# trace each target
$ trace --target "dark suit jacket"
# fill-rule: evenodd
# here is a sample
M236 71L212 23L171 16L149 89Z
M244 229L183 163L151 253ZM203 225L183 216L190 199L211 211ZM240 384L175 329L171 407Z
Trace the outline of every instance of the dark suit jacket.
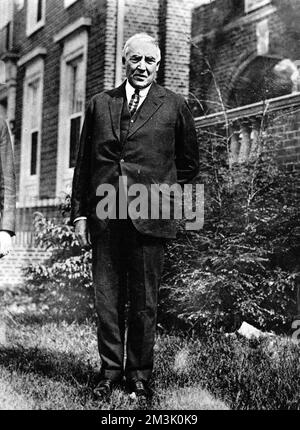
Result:
M199 159L199 153L196 132L193 117L184 98L158 85L153 83L147 96L138 113L137 118L130 128L126 141L122 145L120 137L120 123L125 94L125 82L120 87L97 95L92 98L87 110L80 141L79 151L73 181L71 221L80 216L87 216L91 234L96 234L107 226L108 221L97 219L96 208L99 199L96 195L97 186L105 183L112 184L117 190L120 173L128 178L128 186L137 183L143 184L148 188L153 184L173 184L177 182L181 184L192 181L198 173ZM174 238L176 234L176 225L174 220L156 219L138 219L133 221L136 228L142 233L158 237Z
M11 141L7 123L0 117L0 230L5 230L14 235L15 229L16 205L16 191L15 174Z

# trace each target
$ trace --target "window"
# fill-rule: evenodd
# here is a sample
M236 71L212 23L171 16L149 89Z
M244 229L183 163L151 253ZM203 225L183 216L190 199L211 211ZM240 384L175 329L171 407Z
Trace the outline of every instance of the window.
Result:
M31 160L30 175L36 175L37 173L37 166L38 146L38 142L39 132L37 131L33 131L31 134Z
M28 37L30 35L39 29L44 26L45 22L46 2L46 0L27 0L27 30L26 32Z
M57 195L68 190L71 185L73 174L73 169L75 165L81 129L85 107L86 70L87 56L88 34L86 30L79 32L76 36L65 38L61 60L60 100L59 108L58 156L57 171Z
M10 0L1 0L0 3L0 29L4 28L12 19L13 6L13 2Z
M271 3L271 0L245 0L245 12L248 13L253 11L266 5Z
M28 98L31 114L29 125L29 130L30 139L29 137L30 145L30 176L33 176L37 174L38 152L38 146L40 130L39 129L39 92L41 83L40 82L40 77L34 81L28 84Z
M6 96L2 97L4 98L0 97L0 116L5 119L7 118L7 98Z
M38 24L41 21L43 17L43 9L42 5L43 1L42 0L38 0L37 3L37 16L36 20Z
M67 8L77 1L78 0L64 0L64 7Z
M256 28L257 46L257 55L267 55L269 51L269 39L270 41L269 32L269 28L268 19L264 19L256 24Z
M80 134L81 123L84 107L84 93L85 87L84 70L83 55L70 62L67 66L69 78L70 85L69 90L69 124L70 130L69 149L69 168L75 167L76 158L76 154L78 146Z
M42 110L43 78L44 64L42 59L37 59L28 65L26 69L23 92L23 118L22 129L21 152L20 192L20 200L25 202L25 199L32 197L38 197L39 189L41 138Z
M0 48L1 52L9 51L12 47L12 31L13 9L13 2L10 0L0 0Z
M6 75L7 75L6 71L6 67L5 62L0 60L0 81L1 83L5 83L6 81Z

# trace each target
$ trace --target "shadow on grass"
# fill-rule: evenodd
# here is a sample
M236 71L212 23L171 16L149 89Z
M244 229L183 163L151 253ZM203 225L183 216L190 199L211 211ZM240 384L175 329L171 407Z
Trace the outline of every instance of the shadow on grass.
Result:
M53 351L38 347L33 347L25 348L20 345L9 347L0 346L0 365L6 367L12 372L14 371L26 373L33 373L58 381L68 382L77 386L92 387L96 384L99 376L98 371L95 370L94 366L90 365L79 359L72 353Z
M25 379L30 375L34 375L34 381L40 381L41 386L39 395L43 397L45 388L49 391L56 382L59 392L51 394L53 397L60 396L65 392L63 386L73 387L76 403L82 405L85 409L122 410L134 409L133 410L145 409L131 399L125 385L121 383L115 386L110 399L100 401L94 397L93 390L99 380L99 373L94 367L77 358L74 354L70 353L53 352L49 353L47 349L37 347L25 348L19 345L11 347L0 347L0 367L7 369L11 375L16 374ZM149 400L145 406L147 410L152 408L152 399ZM32 390L36 395L36 391L39 391L39 387L33 387ZM41 382L41 377L46 379L45 383ZM27 380L24 384L28 384Z
M41 349L37 347L31 348L24 348L21 345L12 347L0 347L0 366L7 369L11 375L17 374L19 378L24 379L25 388L29 382L26 382L29 375L34 375L34 381L40 381L40 387L32 387L33 392L43 392L44 388L48 386L50 390L54 383L58 383L57 390L64 392L62 387L66 385L75 389L76 397L76 402L84 406L88 406L88 408L97 409L105 406L106 402L97 403L93 395L93 389L97 382L99 377L98 372L90 365L85 363L81 360L78 360L75 355L71 353L55 352L50 353L45 349ZM40 378L45 379L45 383L42 383ZM62 395L59 391L56 395ZM55 393L51 394L55 397Z
M78 288L64 288L51 283L40 286L22 286L16 289L0 292L1 313L7 327L7 337L8 343L0 347L0 368L6 369L13 377L20 380L22 393L28 389L33 393L33 397L39 399L39 407L44 408L45 402L43 398L48 398L48 392L53 390L53 384L58 388L57 396L65 396L63 386L67 386L76 393L77 403L89 409L141 409L130 397L124 386L116 386L109 401L99 401L94 398L93 390L99 380L97 349L96 343L91 346L90 339L94 343L96 336L96 319L93 304L93 296L92 291ZM39 344L49 339L49 347ZM28 380L34 380L34 387L30 387ZM39 380L44 387L44 391L37 385ZM56 405L54 392L51 398ZM151 401L147 406L151 410ZM55 349L62 347L63 351ZM69 393L69 397L74 395Z
M89 289L85 289L74 285L74 288L62 286L49 282L43 285L26 285L15 288L5 290L0 292L1 308L5 310L9 318L17 322L24 324L44 324L53 322L58 323L63 321L69 323L76 322L81 323L88 320L92 322L96 322L96 314L94 308L93 290Z

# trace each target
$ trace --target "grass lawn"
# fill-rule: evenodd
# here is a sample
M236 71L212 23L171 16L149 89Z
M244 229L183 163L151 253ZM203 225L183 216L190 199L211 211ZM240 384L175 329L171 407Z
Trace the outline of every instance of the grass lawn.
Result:
M22 288L17 290L2 291L1 301L3 320L0 329L0 409L80 410L123 410L137 409L138 405L121 387L114 390L110 403L94 401L92 394L92 390L97 380L100 368L98 355L95 322L92 317L93 313L87 303L80 305L81 296L56 290ZM167 384L163 374L159 373L159 377L154 386L155 394L148 409L228 409L227 405L213 397L197 383L188 383L178 387L176 383ZM160 343L165 344L165 336L160 336L157 341L156 350L158 364L163 357L160 353ZM174 355L174 374L181 374L180 368L176 369L176 360Z
M135 401L122 389L115 389L109 403L99 403L93 399L92 390L96 382L99 370L95 322L86 316L93 314L87 305L83 313L83 303L78 313L78 301L74 304L71 300L72 294L65 293L65 300L57 291L50 294L47 289L37 291L33 288L21 288L23 289L2 291L1 303L3 320L0 329L0 409L82 410L123 410L138 409ZM177 335L159 333L156 344L153 388L155 393L152 402L147 408L153 410L172 409L176 410L229 409L300 409L300 396L299 392L300 380L299 345L288 339L279 338L251 341L235 336L216 336L205 339L192 339Z

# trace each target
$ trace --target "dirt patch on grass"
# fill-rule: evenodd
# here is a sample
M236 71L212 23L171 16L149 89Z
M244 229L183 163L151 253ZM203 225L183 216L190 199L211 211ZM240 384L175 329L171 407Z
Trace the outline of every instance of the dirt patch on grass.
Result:
M168 410L178 409L179 410L229 410L230 408L223 402L219 400L214 397L207 391L202 389L198 386L193 387L187 387L171 391L167 395L164 401L162 401L161 406Z

